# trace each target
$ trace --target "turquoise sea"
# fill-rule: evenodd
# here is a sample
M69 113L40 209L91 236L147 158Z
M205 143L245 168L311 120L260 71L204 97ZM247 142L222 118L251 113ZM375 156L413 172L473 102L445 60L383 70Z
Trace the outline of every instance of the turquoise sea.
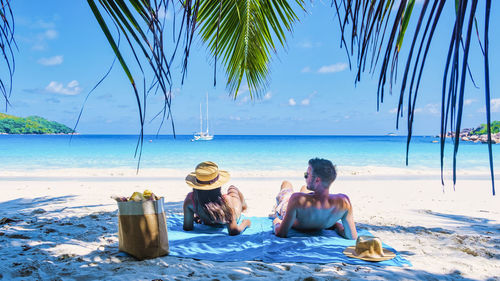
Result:
M199 162L207 160L216 161L223 169L238 170L290 170L303 169L311 157L320 157L329 159L338 166L370 166L405 167L406 137L400 136L243 136L217 135L212 141L200 142L191 142L191 135L178 135L175 139L171 136L145 136L142 157L140 164L141 168L191 169ZM77 135L72 137L61 135L0 135L0 170L58 169L62 168L136 168L139 159L134 155L138 137L131 135ZM414 137L410 146L409 168L440 168L439 143L432 143L438 138L430 137ZM458 168L477 169L488 168L488 156L487 145L461 141L458 158ZM445 169L451 168L452 146L450 141L446 149ZM494 161L499 166L500 145L493 145Z

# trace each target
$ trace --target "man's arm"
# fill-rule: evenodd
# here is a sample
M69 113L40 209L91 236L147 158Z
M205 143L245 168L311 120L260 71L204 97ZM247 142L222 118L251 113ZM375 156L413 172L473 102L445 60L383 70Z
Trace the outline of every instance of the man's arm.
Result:
M343 227L343 235L342 236L347 239L357 239L357 232L353 216L352 206L348 197L347 196L342 200L344 200L346 204L344 205L347 205L346 212L341 219Z
M335 231L338 235L345 238L345 234L343 225L340 222L336 222L334 225L328 228L327 229L327 230L331 230Z
M183 230L188 231L193 230L194 226L194 216L193 203L191 199L191 196L192 192L190 192L186 197L183 205L184 217Z
M285 217L284 217L282 221L281 219L277 218L273 221L273 224L274 234L279 237L286 238L289 231L295 221L296 217L296 213L298 200L300 194L296 193L291 196L289 200Z

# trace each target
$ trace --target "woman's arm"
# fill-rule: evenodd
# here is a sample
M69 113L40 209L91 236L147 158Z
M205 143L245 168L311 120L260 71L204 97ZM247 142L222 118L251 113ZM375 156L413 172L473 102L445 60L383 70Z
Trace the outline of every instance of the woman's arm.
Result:
M191 197L193 192L189 192L191 193L188 193L184 201L183 209L184 213L184 219L183 228L186 232L187 231L193 230L194 226L194 216L193 203Z
M233 219L230 224L227 225L229 235L233 236L238 235L251 225L251 224L250 220L246 219L244 219L238 226L237 222L237 218L233 217Z

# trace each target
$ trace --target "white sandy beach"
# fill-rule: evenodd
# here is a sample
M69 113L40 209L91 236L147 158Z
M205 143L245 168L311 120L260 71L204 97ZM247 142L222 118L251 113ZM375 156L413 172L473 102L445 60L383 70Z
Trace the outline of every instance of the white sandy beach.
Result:
M391 279L398 280L500 280L500 200L492 195L488 171L459 171L459 179L454 192L451 181L443 188L440 183L438 170L399 169L370 167L366 168L347 167L342 169L331 189L331 193L346 193L351 199L358 228L367 229L397 250L412 263L413 267L387 267L351 265L343 263L319 264L297 263L265 263L258 261L234 262L217 262L168 256L140 262L118 253L117 207L110 195L129 196L134 191L152 190L157 194L165 197L167 214L182 213L182 204L185 194L191 189L183 182L188 170L141 170L138 176L133 170L108 169L80 169L1 172L0 177L1 192L0 203L0 219L5 217L16 221L0 225L0 280L179 280L252 280L256 279L271 280L354 280L358 279L379 280ZM303 171L276 171L272 172L252 171L230 171L232 176L230 183L240 187L248 203L247 216L267 216L274 203L276 193L282 180L289 179L297 189L305 182L300 176Z

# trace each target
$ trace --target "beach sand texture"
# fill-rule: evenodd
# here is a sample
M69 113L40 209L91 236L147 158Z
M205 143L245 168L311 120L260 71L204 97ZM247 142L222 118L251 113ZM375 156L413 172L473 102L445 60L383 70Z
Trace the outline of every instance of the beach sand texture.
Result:
M351 265L343 263L319 264L297 263L265 263L258 261L232 262L217 262L167 256L150 260L139 261L118 252L117 207L110 195L129 196L134 191L142 191L147 188L164 197L167 215L182 213L182 204L185 194L190 190L184 182L184 176L190 171L176 170L142 170L138 176L130 170L69 169L65 170L10 172L1 174L0 219L5 217L16 221L0 225L0 280L179 280L315 280L416 280L500 280L500 200L491 195L491 183L486 174L468 175L458 181L455 192L450 180L443 189L437 174L399 169L375 169L357 171L353 168L342 170L336 182L332 185L331 192L348 194L353 204L357 228L368 230L391 246L412 263L413 267L387 267ZM267 216L272 208L281 181L288 178L297 190L304 182L299 171L273 172L250 171L233 173L230 183L240 187L248 203L247 216Z

